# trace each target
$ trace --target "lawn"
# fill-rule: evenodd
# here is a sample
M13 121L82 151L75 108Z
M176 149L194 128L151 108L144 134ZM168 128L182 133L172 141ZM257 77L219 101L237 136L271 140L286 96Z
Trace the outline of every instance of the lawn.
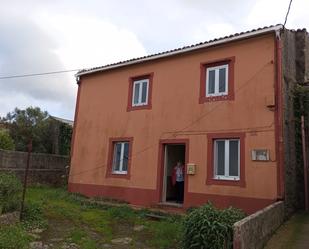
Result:
M21 248L30 248L30 242L33 248L58 249L74 249L117 248L121 249L134 248L138 249L149 248L179 248L180 244L182 228L182 218L178 216L166 216L165 219L158 221L150 220L146 215L150 213L146 209L137 211L124 204L115 207L105 204L94 202L89 202L89 199L79 195L67 193L65 189L59 189L44 187L33 187L28 189L26 197L27 206L24 223L18 225L0 228L0 249Z

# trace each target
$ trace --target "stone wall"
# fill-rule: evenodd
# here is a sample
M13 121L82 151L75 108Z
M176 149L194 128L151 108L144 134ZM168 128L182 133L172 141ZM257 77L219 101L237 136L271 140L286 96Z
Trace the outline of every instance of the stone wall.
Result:
M233 245L233 249L262 249L271 236L276 230L283 222L284 218L284 203L281 201L273 204L245 218L235 223L233 227L234 238Z
M28 181L31 184L37 184L35 183L44 184L58 186L66 184L66 177L67 171L66 167L70 162L70 158L66 156L54 155L50 154L32 153L30 160L29 176ZM0 171L11 171L15 172L17 176L23 179L27 160L27 153L24 152L0 150Z
M300 129L300 123L297 117L299 110L299 104L294 101L299 101L296 97L295 92L297 85L303 85L306 81L309 74L309 67L308 63L309 59L309 50L305 48L309 46L309 38L307 32L304 30L291 31L293 30L285 30L282 34L282 44L283 48L282 53L282 65L283 73L282 77L283 87L283 111L284 109L283 118L284 161L284 175L285 187L284 192L285 208L285 212L288 217L291 214L297 209L302 208L304 204L303 162L300 148L301 144Z

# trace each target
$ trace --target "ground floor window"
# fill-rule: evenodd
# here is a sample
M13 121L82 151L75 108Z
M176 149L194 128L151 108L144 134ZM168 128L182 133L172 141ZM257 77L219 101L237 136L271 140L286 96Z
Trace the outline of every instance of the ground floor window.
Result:
M235 180L239 180L240 156L240 139L215 139L214 142L214 177L217 179Z
M206 184L210 185L214 184L225 185L232 185L236 186L245 187L245 133L215 133L207 135L207 171Z
M115 143L114 143L113 162L113 168L112 166L113 172L113 173L122 174L126 174L127 172L128 167L129 151L129 142L117 142Z
M133 139L132 137L117 137L115 138L110 138L109 141L109 146L107 162L107 166L106 177L117 177L130 179L130 169L132 153Z

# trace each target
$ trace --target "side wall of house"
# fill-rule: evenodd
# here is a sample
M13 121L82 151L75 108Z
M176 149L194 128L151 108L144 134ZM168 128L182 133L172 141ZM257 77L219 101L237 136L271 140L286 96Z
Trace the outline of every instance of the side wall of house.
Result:
M283 123L284 127L283 131L284 141L284 158L285 180L285 204L286 214L289 215L297 209L303 207L304 203L303 159L302 159L300 127L300 120L296 117L300 107L298 103L294 102L299 100L296 95L296 90L297 84L302 85L305 81L309 79L309 40L307 32L302 30L293 31L285 30L282 34L282 39L283 55L282 53L283 79L284 117Z
M89 195L102 195L123 199L138 205L153 205L161 201L161 175L160 140L185 141L187 146L187 162L196 164L196 175L186 176L184 206L188 207L202 204L210 200L220 207L233 205L251 213L277 200L277 158L275 144L275 114L272 108L266 107L274 103L275 69L275 41L273 33L253 38L163 59L116 69L81 77L77 120L76 118L74 145L69 184L70 191L83 193ZM231 184L227 181L223 184L213 184L206 181L209 167L213 167L208 162L208 137L223 135L241 135L244 139L244 150L241 156L244 161L243 181L241 186ZM231 57L235 58L234 71L234 99L199 103L201 72L201 63L220 61ZM125 178L111 177L107 173L110 138L119 137L133 138L131 164L129 176ZM127 111L129 83L130 77L147 74L153 72L152 101L152 109ZM251 161L251 153L252 149L268 149L270 154L270 161Z

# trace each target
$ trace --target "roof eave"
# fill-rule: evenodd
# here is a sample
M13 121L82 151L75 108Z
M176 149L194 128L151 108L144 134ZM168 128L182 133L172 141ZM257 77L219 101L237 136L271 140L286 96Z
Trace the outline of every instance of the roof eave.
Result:
M229 37L203 44L178 50L160 54L151 56L130 61L126 61L122 63L111 65L82 72L78 72L75 76L78 77L99 72L105 71L127 66L141 63L159 59L189 52L197 50L204 48L220 45L234 41L246 39L265 34L275 32L275 33L279 31L283 28L283 25L278 25L271 27L242 34L235 36Z

